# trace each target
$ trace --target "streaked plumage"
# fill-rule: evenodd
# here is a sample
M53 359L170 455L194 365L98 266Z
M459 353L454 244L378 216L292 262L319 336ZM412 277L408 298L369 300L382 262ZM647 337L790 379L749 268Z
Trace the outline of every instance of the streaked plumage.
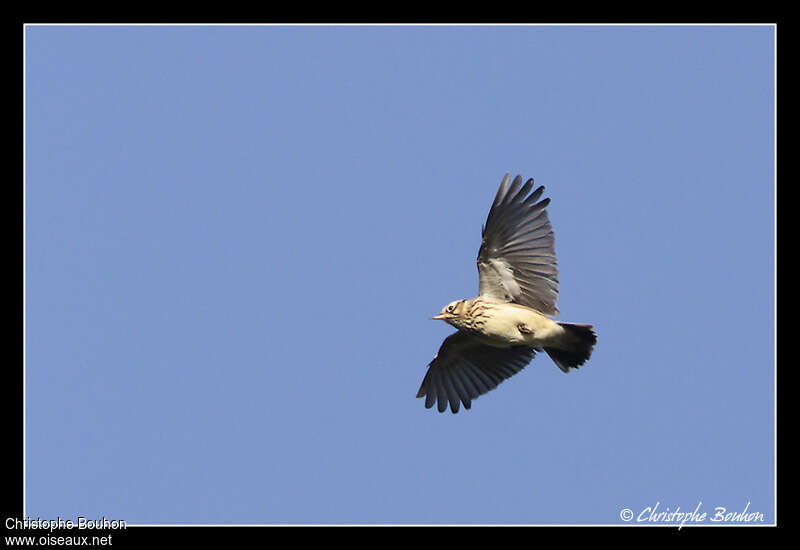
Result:
M532 192L533 178L522 184L522 177L517 175L509 185L510 176L506 174L501 183L482 231L482 240L477 259L480 280L478 297L470 300L458 300L447 305L434 319L442 319L459 330L446 338L429 367L417 395L425 398L426 409L436 404L440 413L449 407L456 414L462 404L469 410L472 401L523 369L537 352L546 351L563 372L580 367L591 355L596 338L592 325L555 322L546 316L557 314L558 276L553 234L546 210L550 198L539 200L545 188L541 186Z

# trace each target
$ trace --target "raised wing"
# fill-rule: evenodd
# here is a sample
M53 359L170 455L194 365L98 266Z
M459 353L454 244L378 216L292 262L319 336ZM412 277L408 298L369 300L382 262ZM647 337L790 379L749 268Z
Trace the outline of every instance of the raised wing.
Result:
M524 186L518 174L509 186L510 175L506 174L501 183L482 231L482 241L477 260L480 279L479 293L482 297L499 301L514 302L537 310L544 314L553 315L557 313L556 303L558 295L558 273L553 233L546 210L550 198L539 200L544 190L542 185L532 192L533 179L528 179Z
M483 344L474 337L458 330L444 340L436 357L431 362L417 394L418 398L425 397L425 407L430 408L438 401L438 412L445 412L449 403L452 413L458 413L461 402L467 410L471 407L471 401L493 389L504 380L512 376L523 369L535 355L535 349L528 347L497 348Z

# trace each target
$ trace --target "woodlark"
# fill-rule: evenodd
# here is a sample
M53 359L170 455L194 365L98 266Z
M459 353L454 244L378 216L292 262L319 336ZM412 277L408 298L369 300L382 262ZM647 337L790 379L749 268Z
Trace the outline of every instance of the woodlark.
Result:
M452 412L457 414L461 403L469 410L471 401L493 389L504 380L522 370L538 352L545 351L563 372L577 368L590 358L597 337L591 325L556 322L547 317L557 314L558 276L553 234L546 210L550 198L539 200L544 190L542 185L532 192L533 179L528 179L524 186L519 175L509 184L510 176L506 174L501 183L482 231L482 240L477 259L479 274L479 297L451 302L432 318L444 321L459 329L444 340L437 355L431 362L417 395L418 399L425 396L425 407L430 408L438 401L438 412L444 412L449 404Z

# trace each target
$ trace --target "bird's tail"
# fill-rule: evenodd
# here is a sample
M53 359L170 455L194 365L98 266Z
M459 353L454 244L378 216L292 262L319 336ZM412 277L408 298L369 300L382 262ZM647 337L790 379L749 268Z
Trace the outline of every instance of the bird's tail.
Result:
M562 343L559 347L545 347L544 349L551 358L562 371L567 372L571 369L576 369L585 363L590 357L597 340L596 334L593 329L592 325L584 324L558 323L565 331Z

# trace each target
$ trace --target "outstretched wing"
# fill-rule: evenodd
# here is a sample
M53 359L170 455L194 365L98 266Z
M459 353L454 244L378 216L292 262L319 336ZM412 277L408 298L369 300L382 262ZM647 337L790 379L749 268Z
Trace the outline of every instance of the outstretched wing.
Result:
M558 272L554 244L554 236L546 210L550 198L539 200L544 190L542 185L531 193L534 179L528 179L524 186L518 174L509 186L510 175L506 174L501 183L482 231L482 241L477 260L480 278L479 293L484 298L521 304L549 315L557 313L556 303L558 295Z
M430 408L438 401L438 412L444 412L449 404L452 412L457 414L461 402L467 410L471 407L471 401L493 389L504 380L521 371L531 360L535 354L534 348L523 346L507 348L498 348L486 345L467 333L457 331L444 340L436 357L431 362L417 394L417 398L426 397L425 404L426 408Z

